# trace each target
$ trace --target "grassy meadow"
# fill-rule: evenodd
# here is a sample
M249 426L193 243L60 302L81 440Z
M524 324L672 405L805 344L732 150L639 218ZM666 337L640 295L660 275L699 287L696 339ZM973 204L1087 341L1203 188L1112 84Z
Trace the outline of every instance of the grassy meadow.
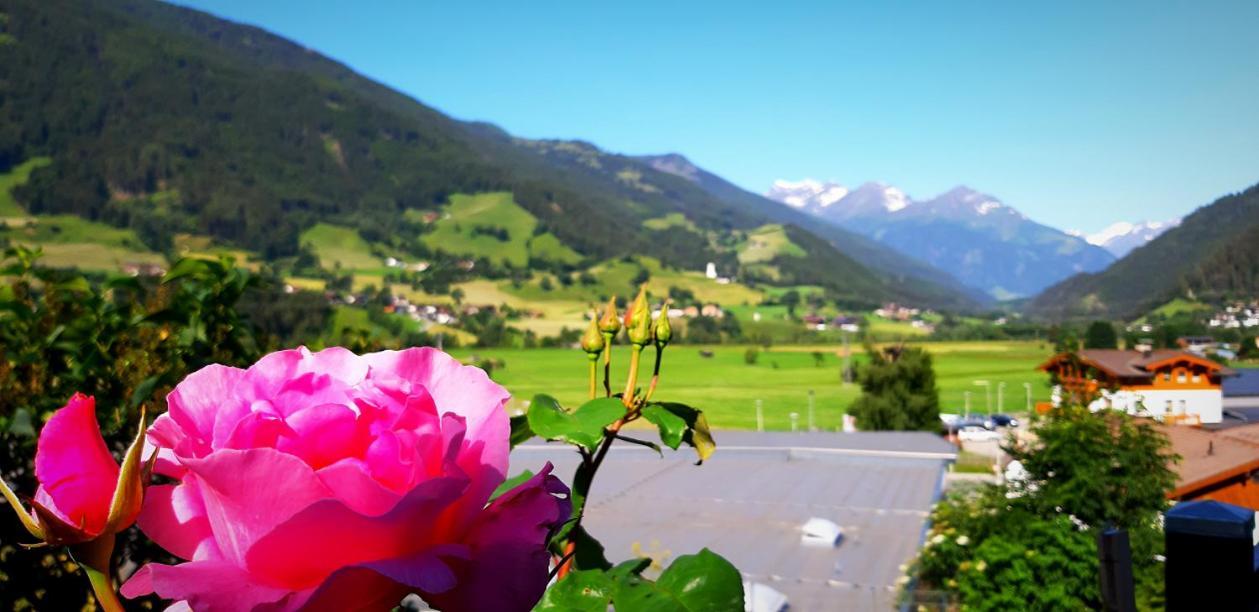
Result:
M841 383L841 346L776 346L760 352L754 366L745 362L746 345L693 346L675 345L665 350L663 374L656 398L690 404L705 410L713 428L752 429L756 427L755 402L762 399L766 429L786 430L791 427L790 413L798 413L800 427L807 426L808 391L814 391L815 425L829 429L839 427L843 413L860 392L858 385ZM972 391L972 409L984 411L984 389L973 384L978 378L993 381L993 403L996 410L996 383L1006 382L1004 407L1007 412L1022 412L1025 408L1024 382L1033 384L1033 401L1048 400L1048 377L1034 369L1052 349L1036 342L923 343L933 355L943 412L961 412L965 391ZM496 358L506 365L493 371L493 378L514 394L510 410L522 409L524 401L541 392L553 395L568 407L583 402L586 391L586 358L577 349L459 349L452 351L459 358ZM629 349L619 344L613 358L613 389L618 392L624 384ZM860 346L854 346L852 360L859 365L867 360ZM642 367L649 374L655 350L647 350ZM701 351L712 351L712 357L701 357Z

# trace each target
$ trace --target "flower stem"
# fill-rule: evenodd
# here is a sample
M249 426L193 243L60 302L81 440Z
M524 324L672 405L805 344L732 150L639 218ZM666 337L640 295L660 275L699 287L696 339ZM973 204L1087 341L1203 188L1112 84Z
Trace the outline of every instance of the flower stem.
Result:
M589 364L589 399L595 399L597 392L597 383L598 377L597 373L598 365L598 354L590 355L588 360Z
M610 368L612 348L612 342L615 334L604 332L605 345L604 354L604 385L606 396L611 397L612 395L610 385Z
M629 369L626 386L622 399L623 403L628 407L634 406L634 395L637 382L642 346L637 344L631 344L631 355Z
M112 556L115 538L114 534L106 533L96 539L71 547L71 556L87 575L94 594L104 612L126 612L114 589L111 578Z
M654 393L658 383L660 375L662 355L663 355L663 347L658 344L656 346L656 357L653 369L653 375L644 398L644 403L649 400Z

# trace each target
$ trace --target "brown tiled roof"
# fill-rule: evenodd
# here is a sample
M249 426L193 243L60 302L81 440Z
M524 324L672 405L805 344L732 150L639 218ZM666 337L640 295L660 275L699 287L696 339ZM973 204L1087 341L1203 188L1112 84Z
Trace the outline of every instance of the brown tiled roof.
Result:
M1259 424L1245 425L1217 431L1204 430L1196 427L1158 424L1157 428L1169 438L1174 452L1181 456L1181 461L1174 468L1178 475L1177 485L1169 497L1179 498L1236 475L1259 469Z
M1114 376L1124 378L1150 378L1153 374L1145 369L1149 365L1179 357L1183 357L1199 362L1209 361L1202 357L1189 352L1172 349L1162 349L1146 352L1131 350L1101 349L1086 349L1077 353L1083 360ZM1229 375L1231 371L1211 362L1219 371L1220 375Z

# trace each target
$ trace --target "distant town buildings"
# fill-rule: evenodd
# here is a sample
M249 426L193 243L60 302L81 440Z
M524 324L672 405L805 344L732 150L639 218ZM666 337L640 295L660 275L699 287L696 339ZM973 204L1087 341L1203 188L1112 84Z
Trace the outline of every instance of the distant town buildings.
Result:
M1208 325L1213 328L1228 329L1235 329L1259 327L1259 299L1249 302L1236 302L1226 305L1223 310L1214 314L1208 321Z
M1056 355L1038 368L1055 376L1056 382L1053 393L1053 405L1088 397L1090 409L1114 408L1135 415L1148 416L1167 423L1192 424L1207 424L1220 423L1223 417L1222 379L1233 374L1232 370L1192 352L1179 350L1136 351L1132 350L1093 349Z

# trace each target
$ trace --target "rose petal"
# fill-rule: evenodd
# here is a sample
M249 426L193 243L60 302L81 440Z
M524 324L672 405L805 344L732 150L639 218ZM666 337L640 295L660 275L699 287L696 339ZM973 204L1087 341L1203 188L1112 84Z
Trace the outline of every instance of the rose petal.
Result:
M220 557L209 523L196 478L191 478L179 485L164 485L152 486L147 489L143 509L138 520L141 530L158 545L178 557L189 560L197 560Z
M231 399L237 397L246 372L237 368L213 364L190 374L167 395L168 410L167 414L180 427L176 430L166 429L171 433L161 441L166 446L180 451L180 442L185 438L201 454L208 451L216 430L216 421L221 420L234 423L244 414L245 407ZM158 427L156 422L150 432Z
M36 475L43 493L41 499L52 502L51 510L68 523L79 527L89 535L99 534L105 527L114 490L117 485L119 466L109 451L101 435L95 412L94 398L76 393L65 407L55 412L40 432L35 460Z
M279 602L292 594L290 590L264 584L257 582L252 575L229 562L218 560L188 562L173 566L154 563L148 564L138 570L121 588L123 597L132 598L154 593L165 599L185 601L192 609L199 612L251 610L257 606Z
M270 583L283 584L297 590L314 587L341 567L412 555L436 544L430 539L440 534L441 515L467 486L467 481L456 478L439 478L422 483L386 514L376 517L360 514L337 500L327 500L311 505L258 540L248 552L247 566Z
M300 459L273 449L219 450L205 458L184 461L191 473L185 478L197 478L210 525L219 549L226 558L241 564L252 545L276 526L318 501L329 498L333 495L308 465Z
M425 601L444 610L494 610L498 611L529 610L541 598L547 582L549 557L545 544L552 529L567 518L571 512L567 487L550 473L551 467L549 463L534 477L495 500L478 518L465 543L471 548L472 556L468 561L449 560L458 578L458 588L439 594L426 594Z
M484 371L474 366L465 366L445 353L426 347L395 351L385 351L368 354L361 357L371 366L373 381L378 371L395 375L409 382L414 386L422 386L431 394L439 411L444 414L453 412L466 420L469 441L485 441L483 460L502 474L506 474L508 462L510 424L504 406L510 395L504 388L490 380Z

